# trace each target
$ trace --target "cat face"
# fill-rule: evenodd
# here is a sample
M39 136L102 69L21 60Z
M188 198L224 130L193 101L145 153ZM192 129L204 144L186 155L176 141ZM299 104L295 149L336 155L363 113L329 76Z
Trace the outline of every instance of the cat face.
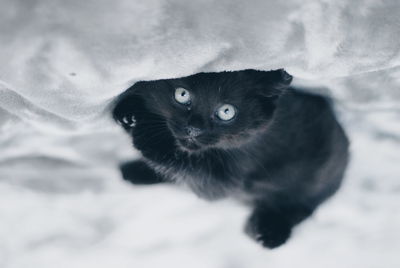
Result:
M265 130L270 123L274 112L277 98L286 90L292 79L284 70L279 70L266 72L251 70L244 71L213 73L201 73L177 79L169 79L137 83L127 91L126 96L121 98L114 111L114 115L118 121L118 111L123 110L125 114L132 113L138 122L146 120L148 126L153 119L155 125L162 121L174 139L175 143L179 149L190 152L205 150L209 148L227 148L237 147L251 140L261 131Z

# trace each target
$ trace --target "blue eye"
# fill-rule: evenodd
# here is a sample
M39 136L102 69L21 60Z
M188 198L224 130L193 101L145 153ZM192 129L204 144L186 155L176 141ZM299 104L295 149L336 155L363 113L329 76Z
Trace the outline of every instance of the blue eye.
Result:
M228 121L232 119L236 114L236 110L234 106L229 104L224 104L218 108L217 113L218 118L224 121Z
M175 96L174 94L175 100L179 103L183 104L187 104L191 101L191 97L189 91L181 87L175 89Z

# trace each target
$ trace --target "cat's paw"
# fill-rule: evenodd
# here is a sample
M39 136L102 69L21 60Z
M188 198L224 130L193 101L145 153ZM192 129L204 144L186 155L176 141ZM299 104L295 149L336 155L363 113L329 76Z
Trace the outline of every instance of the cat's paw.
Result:
M259 243L264 247L272 249L280 246L286 242L290 236L292 227L287 220L280 215L275 213L258 213L256 212L251 215L246 224L245 231L248 235Z
M133 115L125 115L120 118L118 118L117 123L124 127L125 128L131 128L135 127L137 122L135 116Z
M159 183L163 181L160 176L155 173L146 163L140 160L135 160L137 161L132 161L124 163L120 165L120 169L122 176L122 178L126 181L128 181L133 184L140 185L146 185Z

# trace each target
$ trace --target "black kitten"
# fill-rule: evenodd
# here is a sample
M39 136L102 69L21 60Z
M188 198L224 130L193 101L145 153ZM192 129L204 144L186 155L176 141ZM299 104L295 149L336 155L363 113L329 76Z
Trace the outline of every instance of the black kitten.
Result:
M240 199L253 207L253 211L246 225L246 232L266 247L273 248L282 245L289 237L293 226L310 216L317 206L339 188L348 160L348 141L341 127L336 120L329 103L324 97L304 93L289 87L292 77L282 69L268 72L252 70L215 73L201 73L177 79L170 79L136 83L118 98L112 115L132 137L134 145L143 154L143 159L127 163L121 166L124 179L136 184L147 184L170 181L186 184L200 197L211 200L229 196Z

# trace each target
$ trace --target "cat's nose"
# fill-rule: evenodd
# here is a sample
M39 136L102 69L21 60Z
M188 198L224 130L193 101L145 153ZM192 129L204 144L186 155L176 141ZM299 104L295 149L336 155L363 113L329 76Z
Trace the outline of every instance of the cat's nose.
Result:
M185 127L186 134L190 137L196 137L200 135L203 131L199 128L197 128L192 126L189 126Z

